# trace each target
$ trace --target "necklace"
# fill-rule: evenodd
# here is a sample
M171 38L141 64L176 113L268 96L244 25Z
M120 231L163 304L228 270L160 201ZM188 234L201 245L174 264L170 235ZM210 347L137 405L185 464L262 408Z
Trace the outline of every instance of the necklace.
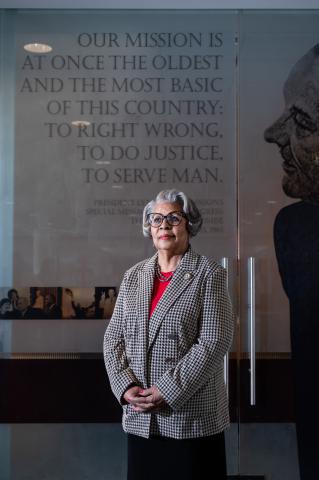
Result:
M167 282L173 277L174 271L169 274L171 275L166 276L161 272L160 267L157 261L155 268L155 272L156 276L160 282Z

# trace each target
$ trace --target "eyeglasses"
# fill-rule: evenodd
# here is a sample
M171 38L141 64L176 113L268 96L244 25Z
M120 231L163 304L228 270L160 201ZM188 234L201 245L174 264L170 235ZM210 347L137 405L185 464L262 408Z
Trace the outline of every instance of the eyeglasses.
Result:
M166 219L168 224L171 226L176 226L180 224L183 218L187 218L186 214L183 212L177 211L175 213L175 211L163 216L161 213L151 213L147 215L147 220L150 225L154 227L160 227L165 219Z

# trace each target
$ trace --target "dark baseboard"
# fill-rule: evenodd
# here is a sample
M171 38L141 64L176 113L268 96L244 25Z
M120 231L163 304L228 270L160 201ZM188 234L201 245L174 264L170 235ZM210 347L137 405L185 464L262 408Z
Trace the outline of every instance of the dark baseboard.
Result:
M121 422L122 409L111 391L102 357L100 358L76 358L4 359L0 359L0 423L72 423ZM236 360L230 360L230 391L229 389L231 421L236 423L239 418L242 423L275 422L294 422L292 378L290 360L256 360L256 390L257 405L252 408L249 404L249 389L248 360L240 361L241 378L239 383L236 379L238 367Z
M120 422L122 410L111 391L104 365L103 360L99 359L79 359L63 360L59 359L23 360L7 360L0 360L0 423L73 423Z
M292 359L256 359L256 406L250 406L250 389L249 360L240 360L240 390L239 395L235 391L230 394L231 405L236 405L236 398L240 411L240 423L295 423L294 397L293 378L292 363ZM236 420L236 412L231 407L231 417Z
M267 478L264 476L248 476L244 475L242 476L227 476L227 480L264 480Z

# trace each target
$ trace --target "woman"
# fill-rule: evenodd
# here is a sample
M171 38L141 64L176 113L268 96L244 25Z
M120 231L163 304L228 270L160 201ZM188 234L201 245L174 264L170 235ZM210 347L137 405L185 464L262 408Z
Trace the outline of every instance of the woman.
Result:
M37 309L43 311L44 309L44 296L41 289L36 288L35 293L34 301L33 301L32 305L31 305L33 309Z
M74 295L72 290L68 288L63 288L62 305L62 318L65 319L72 319L76 317L76 313L74 299Z
M113 288L108 288L108 290L104 292L104 300L102 304L103 312L103 318L106 319L110 319L112 315L116 301L116 296L115 289Z
M226 479L225 447L223 430L229 426L228 404L223 377L223 357L232 344L233 322L230 302L226 286L226 271L215 262L194 252L188 239L197 234L202 224L202 218L194 202L183 193L175 190L167 190L159 193L156 198L145 206L143 214L143 235L152 238L156 252L154 256L138 263L127 271L122 282L113 314L104 337L104 359L112 390L123 408L123 429L128 435L128 480L139 479L198 479L210 472L210 479Z

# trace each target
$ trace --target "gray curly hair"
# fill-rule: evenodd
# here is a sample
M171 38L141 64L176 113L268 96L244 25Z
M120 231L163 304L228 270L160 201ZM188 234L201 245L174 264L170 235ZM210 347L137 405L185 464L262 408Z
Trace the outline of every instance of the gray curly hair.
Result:
M147 220L148 214L152 213L154 206L159 203L178 203L182 207L182 211L187 215L187 229L191 237L195 236L200 231L203 221L202 217L194 201L188 197L183 192L171 189L167 190L160 191L157 195L155 199L146 204L143 211L143 234L145 237L152 238L151 231L151 227Z

